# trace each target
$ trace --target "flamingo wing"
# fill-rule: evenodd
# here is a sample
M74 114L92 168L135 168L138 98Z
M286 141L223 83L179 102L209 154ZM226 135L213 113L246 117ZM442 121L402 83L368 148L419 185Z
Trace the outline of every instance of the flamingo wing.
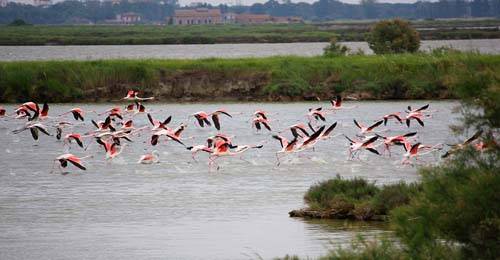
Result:
M333 123L330 127L327 128L323 134L323 136L327 136L334 130L337 125L337 122Z
M464 142L464 145L468 144L479 138L480 136L483 132L484 131L480 130L478 131L471 137Z
M216 129L219 130L220 130L220 125L219 118L217 114L213 114L212 116L212 120Z
M379 120L381 121L378 121L366 129L369 131L370 131L377 127L383 123L383 120Z
M86 170L86 167L85 167L81 164L80 159L79 159L75 157L71 157L66 160L68 161L74 165L75 166L82 170Z
M353 120L354 124L360 129L362 129L362 127L354 118Z

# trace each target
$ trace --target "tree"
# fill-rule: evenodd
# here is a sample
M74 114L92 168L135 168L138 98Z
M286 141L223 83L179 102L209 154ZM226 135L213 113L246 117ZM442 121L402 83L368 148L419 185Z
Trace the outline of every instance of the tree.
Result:
M419 49L420 43L420 38L418 32L410 26L408 22L400 19L395 19L393 20L386 20L378 22L371 30L367 38L370 48L377 54L398 53L411 52L415 52Z

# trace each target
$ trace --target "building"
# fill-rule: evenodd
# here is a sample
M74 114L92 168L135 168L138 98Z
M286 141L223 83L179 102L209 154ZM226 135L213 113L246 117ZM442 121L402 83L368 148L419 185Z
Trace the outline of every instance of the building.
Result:
M275 23L287 24L294 23L302 23L304 22L302 18L301 17L293 16L273 16L272 18L272 22Z
M222 19L223 23L227 24L231 24L236 23L236 19L237 15L236 13L229 12L227 13L223 13L222 15Z
M271 16L266 14L247 14L243 13L245 14L238 14L236 17L236 23L243 24L258 24L269 23L273 22Z
M141 21L141 17L139 14L131 12L126 12L128 13L124 13L117 15L116 20L123 24L133 24L137 23Z
M221 13L219 9L198 8L194 9L187 9L175 10L175 13L173 17L173 25L181 25L204 24L218 24L222 23L222 17Z
M33 0L33 5L36 6L41 6L43 7L48 6L52 4L52 1L50 0Z

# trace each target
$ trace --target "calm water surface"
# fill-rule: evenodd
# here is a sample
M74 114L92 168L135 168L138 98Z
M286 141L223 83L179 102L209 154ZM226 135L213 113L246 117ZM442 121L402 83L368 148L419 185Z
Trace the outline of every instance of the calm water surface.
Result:
M131 59L157 58L180 59L191 59L215 57L222 58L255 57L264 57L280 55L315 56L323 54L323 49L328 43L318 42L320 43L287 43L265 44L210 44L188 45L122 45L76 46L0 46L0 60L6 61L23 60L87 60L124 58ZM500 39L480 39L478 40L452 40L422 41L421 50L427 50L445 46L455 48L461 50L476 50L482 53L500 54ZM366 42L344 42L343 44L347 46L354 52L360 50L368 54L373 53Z
M249 151L244 155L245 161L235 158L220 159L221 170L208 172L206 154L199 154L197 163L193 161L189 152L178 144L171 142L162 143L153 149L149 144L150 135L146 133L134 139L121 155L110 162L104 162L104 152L92 143L86 152L74 145L69 152L77 155L94 154L93 158L84 159L88 170L84 172L69 166L70 174L50 173L53 159L65 151L61 142L57 142L54 137L42 136L36 146L28 131L15 135L10 131L21 126L22 122L0 120L0 259L245 259L261 257L266 259L291 254L313 257L325 254L329 248L348 245L357 234L372 236L388 232L384 224L337 221L311 221L289 218L287 212L304 206L302 199L305 191L313 184L340 175L347 178L363 177L381 184L417 180L416 167L400 165L402 151L395 150L392 158L366 154L361 154L361 160L347 161L346 139L340 136L318 143L314 152L309 151L300 156L294 155L277 167L274 154L281 146L265 132L257 133L250 127L249 119L254 110L263 109L269 112L273 120L272 127L277 131L304 119L307 108L318 104L306 103L278 104L248 103L244 104L156 104L147 106L157 118L173 115L172 127L186 121L189 126L184 135L186 144L201 144L207 136L215 133L214 129L199 129L185 116L200 110L211 111L222 106L234 114L234 118L222 118L222 132L235 136L233 142L237 144L265 144L262 149ZM454 141L447 126L454 118L450 114L455 102L430 102L434 117L427 118L425 128L415 125L410 128L391 122L380 130L386 135L418 130L420 141L426 144ZM340 111L328 116L328 123L340 122L334 133L356 134L352 121L353 117L362 122L372 122L388 112L403 111L408 102L347 102L346 106L357 105L355 109ZM154 149L159 150L161 163L154 165L140 165L136 163L141 154ZM57 115L78 105L52 105L50 114ZM104 111L112 104L78 104L81 108ZM85 125L75 127L74 132L84 132L91 129L89 119L97 117L88 113ZM429 164L437 162L440 154L430 154L421 159ZM144 114L134 117L137 126L149 125ZM423 101L414 101L413 106L425 105ZM14 105L6 105L10 112Z

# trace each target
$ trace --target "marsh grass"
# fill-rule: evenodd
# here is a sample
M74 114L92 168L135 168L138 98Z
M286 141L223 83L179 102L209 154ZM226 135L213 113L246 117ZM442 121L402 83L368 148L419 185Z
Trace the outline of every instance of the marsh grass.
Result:
M255 80L258 90L251 93L254 100L268 100L273 97L286 97L301 101L306 95L328 98L337 93L352 94L362 99L422 99L455 98L454 89L464 84L477 85L500 74L500 55L482 55L475 53L451 53L447 55L418 54L367 56L359 55L332 58L318 57L296 57L292 56L261 58L178 60L110 60L88 61L42 61L0 62L0 102L20 102L29 99L56 102L114 100L116 92L132 88L141 90L147 93L160 92L165 85L175 88L178 77L201 78L204 83L215 85L219 88L224 88L224 83L233 80ZM159 93L167 99L169 93Z

